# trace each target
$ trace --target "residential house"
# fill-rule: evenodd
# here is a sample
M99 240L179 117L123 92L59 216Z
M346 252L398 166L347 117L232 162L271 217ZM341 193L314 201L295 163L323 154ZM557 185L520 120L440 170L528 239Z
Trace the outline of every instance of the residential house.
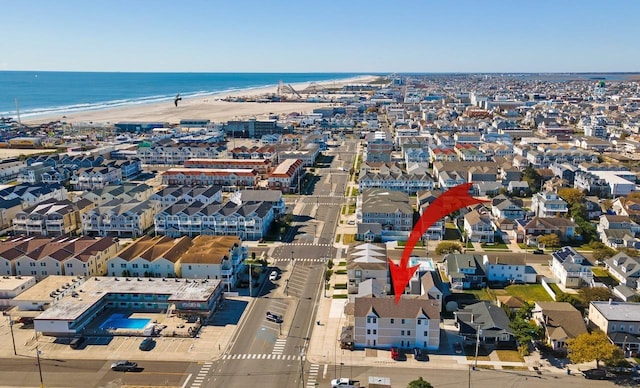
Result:
M515 348L516 343L515 336L510 328L510 321L505 311L501 308L487 301L482 301L467 306L453 313L458 329L459 335L464 338L464 342L468 344L474 344L479 343L485 346L496 348Z
M382 228L382 235L388 235L395 234L399 236L407 236L413 227L413 215L414 211L409 202L409 196L405 193L399 191L380 189L366 189L358 196L356 206L356 216L358 223L371 224L380 224Z
M504 196L499 196L492 199L492 203L491 212L494 217L500 219L505 219L514 220L523 218L526 212L519 206L514 203L509 199Z
M612 206L612 210L618 215L623 216L627 216L635 222L640 222L640 201L635 200L622 197L618 197L613 200Z
M443 192L440 190L431 190L422 192L420 190L417 194L417 206L420 216L422 216L430 204L434 202ZM425 232L422 237L424 240L443 240L446 226L444 218L434 222Z
M445 263L445 273L449 279L452 289L480 289L486 287L487 278L487 274L483 264L483 256L471 254L448 254L442 259Z
M34 268L16 268L16 264L15 260L23 255L36 249L41 246L50 242L51 238L39 236L30 236L28 237L14 237L0 242L0 274L5 276L14 275L22 276L23 275L31 275L35 276L37 273L37 269L35 263L33 265L29 264L29 266Z
M218 185L226 187L230 190L232 188L256 188L260 177L253 169L218 169L196 168L171 168L162 173L162 185L169 185L205 186Z
M275 217L273 207L269 202L250 202L239 204L232 202L204 204L197 201L191 203L181 200L157 213L154 220L156 233L173 237L205 235L216 236L237 236L244 240L258 240L265 236Z
M158 204L150 200L146 200L141 202L135 199L127 201L123 199L117 198L96 207L82 214L81 218L82 230L84 234L104 236L111 235L137 237L141 236L154 225L154 216L159 210Z
M63 186L55 184L51 185L39 184L33 185L22 184L20 185L6 187L0 191L0 198L7 200L18 198L22 199L23 208L29 207L40 203L50 199L55 199L59 201L68 199L67 191Z
M183 165L186 160L197 158L216 158L220 153L218 148L205 145L200 146L188 147L179 146L174 143L176 145L162 146L140 146L137 152L137 156L143 164L149 164L156 165L160 164L167 165Z
M240 275L243 271L245 266L244 261L248 256L248 251L246 247L242 246L242 240L234 236L211 236L199 235L192 240L193 244L186 253L183 254L180 260L180 269L179 276L183 278L196 279L219 279L221 280L225 290L229 290L236 285Z
M268 178L268 186L270 190L278 190L284 193L290 193L299 192L300 188L300 180L304 177L305 173L302 160L298 159L285 159L272 171Z
M26 208L22 211L18 212L12 221L13 229L16 234L52 236L70 235L80 230L82 215L86 212L91 210L95 205L87 200L80 200L76 202L72 202L68 200L59 201L54 199L50 199L31 207Z
M591 270L592 266L589 261L571 247L566 246L559 250L552 253L549 265L555 279L565 288L578 288L585 285L590 287L593 283L593 274Z
M22 200L19 198L13 198L8 200L0 199L0 231L11 227L11 222L23 208L22 205Z
M567 203L555 193L550 192L535 193L532 198L532 203L531 207L537 217L562 217L568 214L568 210Z
M536 273L532 267L529 271L524 257L520 256L516 257L494 257L490 255L483 255L483 264L486 271L487 279L489 282L508 283L516 283L520 284L525 283L536 283Z
M160 208L164 209L180 201L183 201L187 203L199 202L204 204L221 203L222 201L222 187L218 185L206 186L182 186L170 185L163 188L159 191L151 195L149 199L158 203Z
M358 180L359 190L362 191L372 188L380 188L388 190L393 190L405 192L410 195L415 195L418 190L430 190L434 188L434 183L430 176L426 173L411 173L401 172L373 173L369 173L361 174Z
M192 239L186 236L176 239L165 236L152 237L145 236L134 241L128 246L107 262L108 276L157 277L177 277L180 273L180 258L192 245Z
M357 293L359 285L364 281L371 279L386 293L390 294L390 280L388 268L386 248L384 245L365 243L351 244L347 252L347 265L348 291L350 294Z
M286 206L282 192L277 190L241 190L231 194L229 200L239 205L247 203L264 202L272 206L274 212L274 216L277 218L284 214Z
M320 154L320 146L315 143L307 143L301 149L291 150L283 150L279 151L277 157L279 163L283 163L286 159L301 160L303 167L312 167Z
M633 289L640 289L638 282L640 278L640 258L633 257L621 252L604 261L605 267L611 275L614 278L621 284Z
M537 325L543 327L545 331L545 342L555 351L566 351L567 340L574 339L580 335L587 332L587 328L580 312L572 304L565 302L539 302L535 302L532 317Z
M154 188L143 183L141 184L125 182L118 185L108 185L100 189L88 191L82 194L82 197L91 201L97 205L102 205L115 199L122 199L126 201L137 200L135 201L142 202L148 200L154 194Z
M608 301L592 301L589 306L588 317L590 325L597 328L606 333L611 342L625 350L625 355L636 354L640 351L640 310L640 304L633 302L617 302L610 300Z
M576 224L571 220L566 218L544 217L540 217L536 216L529 220L516 220L518 232L518 242L526 241L530 245L537 245L537 237L546 235L555 234L557 235L560 241L566 241L574 238L575 234Z
M122 171L120 168L108 167L91 167L87 168L82 168L74 172L70 179L70 183L74 188L74 189L79 191L88 190L100 189L110 184L118 184L122 182Z
M402 297L397 305L393 297L355 297L354 306L354 339L355 347L362 348L389 348L393 347L406 348L415 347L432 350L439 349L440 331L440 305L431 299L416 297Z
M493 243L495 240L495 230L493 224L489 215L485 213L481 213L474 209L470 212L464 215L464 229L467 241L489 243Z
M35 276L39 280L51 275L86 276L104 273L106 267L105 263L111 256L117 252L118 244L110 239L96 239L85 237L79 237L73 238L64 237L55 239L49 239L45 244L39 245L27 252L23 252L13 259L17 275L28 275Z

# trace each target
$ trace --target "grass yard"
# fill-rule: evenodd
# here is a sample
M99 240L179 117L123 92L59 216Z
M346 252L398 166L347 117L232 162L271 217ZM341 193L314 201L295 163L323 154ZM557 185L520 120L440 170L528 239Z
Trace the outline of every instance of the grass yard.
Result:
M517 297L525 301L554 301L551 297L546 291L540 284L526 284L524 285L509 285L503 290L497 289L493 291L498 295L509 295Z
M592 267L592 271L595 277L610 277L610 275L608 271L606 269L598 267Z
M345 244L349 244L355 241L356 234L344 234L343 237L343 243Z
M481 289L479 290L464 290L465 295L466 294L471 294L475 296L477 300L482 300L493 301L494 299L491 294L486 290L488 289Z
M498 357L500 361L511 362L524 362L524 358L520 355L518 351L514 350L495 350L495 352Z
M341 239L341 234L337 234L335 240L336 243L339 243Z

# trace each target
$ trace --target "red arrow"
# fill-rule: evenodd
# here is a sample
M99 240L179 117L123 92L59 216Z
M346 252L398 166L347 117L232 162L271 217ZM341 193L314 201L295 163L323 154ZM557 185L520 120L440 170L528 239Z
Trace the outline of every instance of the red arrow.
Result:
M469 195L469 190L473 183L465 183L448 190L441 195L429 206L413 228L402 254L400 265L397 265L388 258L396 304L398 304L401 296L414 273L415 273L419 266L408 267L410 256L416 244L431 225L440 219L453 212L468 206L488 201L475 198Z

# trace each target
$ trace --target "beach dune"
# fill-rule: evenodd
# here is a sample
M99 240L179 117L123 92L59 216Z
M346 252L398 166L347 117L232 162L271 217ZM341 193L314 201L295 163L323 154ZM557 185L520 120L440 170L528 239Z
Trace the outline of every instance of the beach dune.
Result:
M262 103L250 102L229 102L220 100L229 97L257 96L277 93L277 86L264 88L249 89L233 92L223 93L184 99L175 106L173 101L119 107L97 110L77 112L53 116L43 116L22 120L28 124L34 124L45 123L58 120L71 123L113 123L125 121L163 122L176 123L183 119L207 119L213 122L223 122L236 119L246 119L251 117L264 118L271 114L287 114L292 112L309 113L315 108L329 106L331 103L277 102ZM323 86L338 87L348 84L361 84L370 82L379 77L373 76L363 76L343 80L323 82L318 82L314 85ZM301 91L308 87L311 83L302 83L291 85L297 90Z

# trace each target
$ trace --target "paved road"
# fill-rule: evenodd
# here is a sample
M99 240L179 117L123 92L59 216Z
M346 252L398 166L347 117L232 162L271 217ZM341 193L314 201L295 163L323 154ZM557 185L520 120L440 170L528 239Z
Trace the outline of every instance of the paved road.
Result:
M240 387L263 386L267 380L270 386L279 387L300 387L304 371L309 369L304 356L313 327L318 299L321 294L321 286L322 274L325 267L324 263L298 261L280 269L283 273L289 270L287 292L274 290L260 298L255 300L244 323L239 329L227 350L219 361L215 363L210 373L204 381L209 382L204 387ZM283 325L267 321L265 317L267 310L284 317ZM284 287L280 279L275 282L280 287ZM198 388L202 386L192 386Z
M563 374L543 374L539 376L533 372L513 370L495 370L479 369L475 371L471 371L456 369L431 369L426 362L424 368L409 368L402 366L402 362L390 362L389 364L372 367L362 367L338 366L335 371L333 365L329 365L325 372L324 365L318 365L319 387L328 386L335 375L339 377L349 377L360 381L362 385L367 386L368 376L389 377L393 387L406 387L409 382L421 376L435 387L460 387L489 388L525 387L530 388L567 387L611 387L619 385L612 381L587 380L580 375L574 374L570 376Z
M140 369L135 372L116 372L110 370L110 366L113 361L89 360L53 360L41 357L42 380L45 387L102 387L126 385L180 387L190 375L196 376L201 365L184 362L151 361L139 362ZM40 381L36 357L26 358L0 359L0 386L23 387L40 387Z

